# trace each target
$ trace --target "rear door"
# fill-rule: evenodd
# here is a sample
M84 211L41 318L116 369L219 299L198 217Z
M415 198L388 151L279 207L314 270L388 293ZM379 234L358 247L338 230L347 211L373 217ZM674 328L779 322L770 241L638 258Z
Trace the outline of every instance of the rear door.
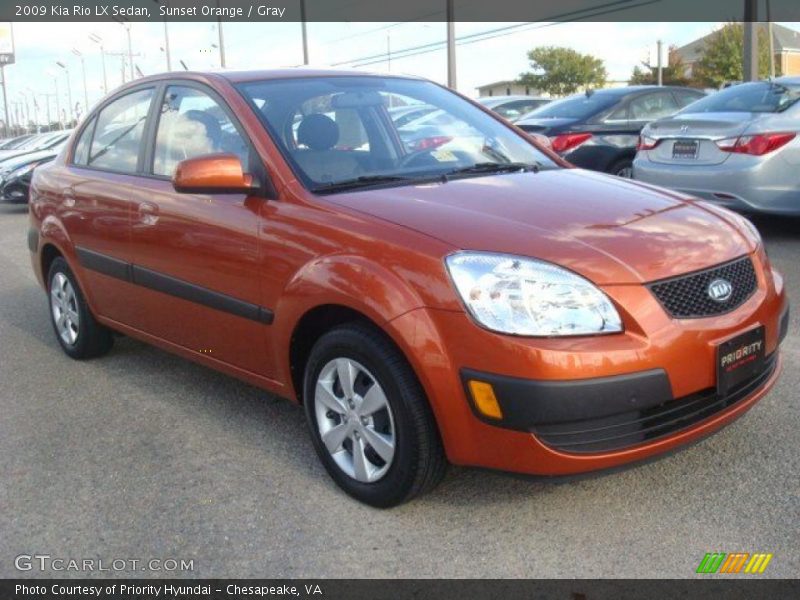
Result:
M155 89L151 86L129 91L108 101L93 118L83 126L72 154L64 171L63 201L59 209L61 218L74 244L80 265L83 269L86 290L99 314L122 323L130 322L134 311L129 301L128 265L131 259L130 234L132 207L137 194L144 151L143 136Z
M135 326L141 330L198 353L249 372L268 376L274 371L265 351L271 312L262 303L258 232L264 198L242 194L192 194L175 192L171 182L177 164L182 160L219 152L233 153L239 156L246 172L259 171L258 158L243 130L223 100L206 86L182 81L165 86L157 100L159 107L153 123L145 169L148 176L142 179L132 215L131 241L134 278L137 282Z

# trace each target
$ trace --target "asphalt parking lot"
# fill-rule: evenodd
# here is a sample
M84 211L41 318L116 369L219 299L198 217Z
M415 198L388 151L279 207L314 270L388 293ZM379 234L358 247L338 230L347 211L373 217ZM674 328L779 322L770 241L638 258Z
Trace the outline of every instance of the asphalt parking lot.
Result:
M111 354L99 360L75 363L61 352L47 319L46 297L33 278L26 244L27 208L0 205L0 578L36 575L15 570L15 556L36 553L74 559L194 559L194 571L182 575L212 577L691 577L706 551L774 553L764 577L796 577L800 569L800 326L796 309L783 347L784 373L776 388L743 418L711 438L681 452L630 470L577 481L537 480L472 469L452 468L442 485L431 494L394 510L381 511L362 506L345 496L327 476L312 450L301 409L245 384L127 338L120 338ZM800 303L800 220L757 218L772 260L786 276L790 296ZM133 575L159 576L165 573L140 572Z

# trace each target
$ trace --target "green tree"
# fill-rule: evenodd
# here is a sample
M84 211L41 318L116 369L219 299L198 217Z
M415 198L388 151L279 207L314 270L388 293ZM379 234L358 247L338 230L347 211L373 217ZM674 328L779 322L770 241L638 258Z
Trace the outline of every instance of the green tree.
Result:
M574 93L580 90L592 87L601 87L606 83L607 73L602 60L589 55L585 55L568 48L548 46L535 48L528 52L528 57L530 61L531 71L520 74L519 83L556 96L561 96Z
M664 85L670 85L685 86L689 84L689 78L686 74L686 68L675 46L670 46L668 52L668 59L666 65L662 66L662 81ZM640 66L634 67L629 83L631 85L648 85L657 83L657 64L652 64L648 62L642 62Z
M730 81L740 81L744 80L743 61L744 32L742 23L729 23L716 32L706 41L702 57L694 66L692 76L693 81L700 86L719 88L723 83ZM764 27L760 27L757 34L758 38L758 77L763 78L769 75L769 41Z

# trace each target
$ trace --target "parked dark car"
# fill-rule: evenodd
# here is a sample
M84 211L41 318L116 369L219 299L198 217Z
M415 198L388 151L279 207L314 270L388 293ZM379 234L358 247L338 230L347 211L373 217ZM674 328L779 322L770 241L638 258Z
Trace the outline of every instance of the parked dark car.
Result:
M544 134L551 138L553 150L578 167L629 177L640 132L645 125L654 120L668 116L706 95L702 91L681 87L632 86L628 87L590 91L552 102L520 118L515 124L527 132Z
M65 140L55 147L45 150L25 154L0 162L0 203L23 204L28 203L30 184L34 168L54 159L64 144Z
M20 146L28 141L35 134L26 134L19 136L0 140L0 151L5 150L11 150Z

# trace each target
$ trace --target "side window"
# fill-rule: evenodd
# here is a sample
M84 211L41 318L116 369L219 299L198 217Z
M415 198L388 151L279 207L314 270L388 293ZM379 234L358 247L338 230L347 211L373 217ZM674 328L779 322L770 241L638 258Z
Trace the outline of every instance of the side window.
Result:
M704 95L696 92L692 92L680 90L673 92L676 98L680 108L683 108L694 102L699 99L704 97Z
M623 101L622 105L615 109L605 118L605 122L619 122L628 120L628 106Z
M87 166L135 174L145 123L153 93L152 88L131 93L116 100L107 106L99 113L87 161Z
M630 118L633 120L644 121L648 121L671 115L678 110L678 106L671 94L668 92L657 92L638 97L631 101L630 106Z
M94 117L85 127L82 132L80 137L75 145L72 164L86 166L88 161L91 139L94 129L96 119Z
M237 154L246 170L249 163L249 146L220 105L206 93L191 87L169 86L166 91L159 118L154 155L153 173L159 175L172 176L179 162L189 158L221 152Z

